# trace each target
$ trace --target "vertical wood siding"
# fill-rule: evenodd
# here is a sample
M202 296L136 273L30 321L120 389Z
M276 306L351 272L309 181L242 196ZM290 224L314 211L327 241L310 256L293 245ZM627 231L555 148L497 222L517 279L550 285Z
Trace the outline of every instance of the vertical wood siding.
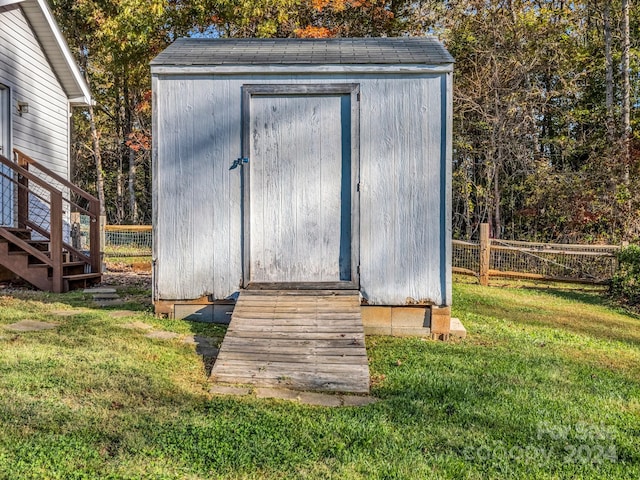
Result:
M341 120L341 96L285 96L259 96L251 98L251 151L250 170L251 225L250 272L252 282L336 282L341 280L340 258L341 248L342 149L343 135ZM351 203L345 206L350 214Z
M365 74L292 75L271 75L262 77L170 75L156 76L157 149L156 295L157 299L189 299L211 294L215 298L223 298L237 291L242 273L239 169L228 171L230 164L241 155L241 88L243 84L294 83L359 83L361 91L360 118L360 290L370 304L397 305L414 302L450 304L450 254L447 250L448 195L442 191L451 185L444 177L448 162L447 115L450 93L442 84L447 74Z
M158 299L188 299L208 295L223 299L237 290L241 281L240 196L240 178L238 170L229 170L231 163L240 156L240 89L230 92L228 83L205 78L179 78L157 81L156 99L158 112L156 138L158 150L155 181L157 185L155 238L156 258L156 280Z
M2 37L0 44L0 82L11 89L12 133L12 148L20 149L64 177L69 179L69 106L67 98L18 5L0 8L0 30ZM29 113L19 116L17 112L17 101L29 103Z

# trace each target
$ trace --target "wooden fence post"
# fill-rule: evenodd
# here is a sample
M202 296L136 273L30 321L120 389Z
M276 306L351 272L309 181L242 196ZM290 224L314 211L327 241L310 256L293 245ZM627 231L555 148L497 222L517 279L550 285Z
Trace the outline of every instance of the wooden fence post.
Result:
M479 274L480 285L484 286L488 286L489 280L490 247L491 243L489 236L489 227L488 223L482 223L480 226L480 245Z

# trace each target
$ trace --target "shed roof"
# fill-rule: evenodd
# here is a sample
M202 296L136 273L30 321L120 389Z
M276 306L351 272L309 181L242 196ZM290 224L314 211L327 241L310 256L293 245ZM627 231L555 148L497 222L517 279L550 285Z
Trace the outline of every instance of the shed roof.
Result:
M350 38L328 39L238 39L184 38L178 39L151 62L151 66L198 66L299 65L444 65L453 63L454 59L435 37L404 37L400 38Z

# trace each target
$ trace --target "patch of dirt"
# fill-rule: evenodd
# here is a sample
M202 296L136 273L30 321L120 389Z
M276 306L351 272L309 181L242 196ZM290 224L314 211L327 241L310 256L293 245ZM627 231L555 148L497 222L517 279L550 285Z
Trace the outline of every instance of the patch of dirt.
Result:
M138 287L146 289L151 289L151 273L128 271L120 272L108 271L103 274L102 283L99 285L106 286L111 286Z

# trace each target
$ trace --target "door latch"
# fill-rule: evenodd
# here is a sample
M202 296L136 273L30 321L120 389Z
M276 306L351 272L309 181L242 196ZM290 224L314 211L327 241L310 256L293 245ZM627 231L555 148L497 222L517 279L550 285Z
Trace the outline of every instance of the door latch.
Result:
M249 158L245 157L241 157L243 158L239 158L234 161L229 169L230 170L232 170L244 164L249 163Z

